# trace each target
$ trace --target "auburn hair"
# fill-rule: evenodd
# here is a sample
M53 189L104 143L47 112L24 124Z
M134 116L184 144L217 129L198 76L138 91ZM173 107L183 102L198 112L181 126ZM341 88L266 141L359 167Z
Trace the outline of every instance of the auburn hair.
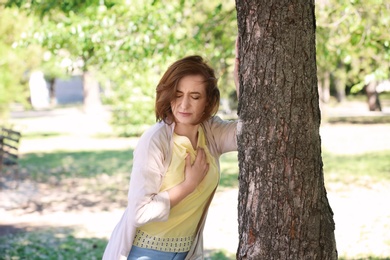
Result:
M195 55L183 58L170 65L158 83L156 90L156 99L155 106L156 120L159 122L163 121L168 124L175 122L174 116L171 107L171 102L175 100L178 83L184 77L190 75L200 75L203 77L206 88L206 95L207 101L204 113L199 123L204 121L215 115L219 108L220 94L217 84L217 78L216 80L214 69L207 64L201 56Z

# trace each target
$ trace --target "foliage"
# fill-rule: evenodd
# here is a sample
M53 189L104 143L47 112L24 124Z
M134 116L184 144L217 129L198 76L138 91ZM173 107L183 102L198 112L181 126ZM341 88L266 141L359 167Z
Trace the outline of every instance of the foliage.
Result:
M0 66L0 104L9 104L2 100L19 101L26 100L28 91L26 85L19 82L27 68L32 68L33 64L26 65L22 57L35 57L35 66L44 70L48 78L57 77L64 77L65 73L89 71L95 72L106 94L104 101L114 110L112 123L117 132L122 136L138 135L149 125L154 122L154 104L155 86L169 64L183 56L197 53L207 58L217 73L223 98L234 99L233 90L232 67L234 55L234 43L237 33L236 14L234 1L196 1L136 0L130 1L108 0L103 1L93 0L84 1L76 0L63 1L7 0L6 4L7 8L1 7L0 44L1 59ZM322 80L330 75L344 90L346 86L354 92L358 91L371 80L379 81L389 77L390 49L388 24L390 15L390 4L384 0L376 0L362 1L318 0L316 4L317 34L317 56L318 78ZM39 48L39 53L31 56L31 48ZM17 15L17 23L9 22L15 20Z
M28 106L28 95L27 72L38 64L34 58L39 49L32 46L27 49L16 50L13 45L14 42L24 30L30 28L33 20L28 18L22 14L16 9L5 9L0 6L0 118L6 117L10 104L15 102Z
M233 1L228 2L190 1L158 1L154 0L142 1L89 1L85 3L73 0L64 2L52 1L45 2L25 0L8 0L8 6L15 6L42 17L41 23L29 35L27 45L31 42L37 43L51 51L53 56L61 58L68 66L68 70L97 71L102 86L109 90L105 101L113 106L113 125L121 135L136 135L143 131L145 126L154 122L154 93L158 80L171 62L186 55L199 53L208 59L219 75L222 93L226 96L233 88L231 76L234 44L236 35L235 10ZM138 130L132 130L137 125ZM130 130L129 125L134 126Z
M206 57L215 68L220 78L221 89L226 93L232 88L232 84L227 86L226 82L233 82L230 78L227 68L231 62L235 36L234 7L230 5L214 4L208 4L204 1L185 1L179 2L151 1L131 8L117 11L115 7L110 10L117 13L111 15L113 24L117 24L115 34L119 38L108 47L110 62L104 63L105 67L100 67L98 71L106 71L110 76L114 90L110 100L114 106L113 125L124 135L135 135L143 132L145 126L151 124L154 120L154 99L155 87L159 79L170 63L186 55L199 53ZM135 132L129 131L129 124L139 125L139 131ZM131 16L131 22L127 18ZM128 26L117 26L124 24Z
M344 83L343 87L348 86L352 86L351 92L356 93L362 90L364 86L374 81L377 82L390 78L389 64L390 66L390 32L387 27L390 21L390 3L385 0L370 0L366 1L356 0L347 1L333 0L328 1L317 1L317 54L318 76L320 80L329 73L336 79Z

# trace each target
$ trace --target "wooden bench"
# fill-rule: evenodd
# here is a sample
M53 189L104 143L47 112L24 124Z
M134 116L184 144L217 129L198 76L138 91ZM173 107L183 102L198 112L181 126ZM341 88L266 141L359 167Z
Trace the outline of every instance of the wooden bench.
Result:
M17 165L18 163L18 150L21 133L17 131L3 127L1 127L0 138L0 173L2 170L3 165L6 166L10 166Z

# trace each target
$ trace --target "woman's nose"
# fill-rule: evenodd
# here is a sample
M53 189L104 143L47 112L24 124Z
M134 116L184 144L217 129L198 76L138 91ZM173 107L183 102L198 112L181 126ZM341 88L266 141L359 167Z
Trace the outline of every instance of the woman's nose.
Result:
M189 107L189 103L190 101L188 97L183 97L181 104L182 108L188 108Z

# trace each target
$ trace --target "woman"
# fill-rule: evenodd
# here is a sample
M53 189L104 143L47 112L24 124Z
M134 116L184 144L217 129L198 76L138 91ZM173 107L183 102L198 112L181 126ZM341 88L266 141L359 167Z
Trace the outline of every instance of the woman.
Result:
M128 197L128 205L120 221L115 228L102 258L111 260L120 259L203 259L203 240L202 235L208 209L219 181L219 158L222 153L237 150L236 135L236 122L223 121L215 115L218 109L220 96L214 71L200 56L189 56L175 62L167 70L158 84L155 108L157 123L142 135L135 150Z

